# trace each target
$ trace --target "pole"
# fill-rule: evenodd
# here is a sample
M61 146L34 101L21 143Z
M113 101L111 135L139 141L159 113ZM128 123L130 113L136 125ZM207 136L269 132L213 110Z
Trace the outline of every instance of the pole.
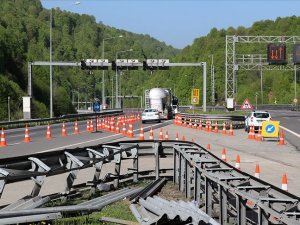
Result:
M297 69L295 64L294 67L294 99L297 99Z
M206 112L206 62L204 62L202 63L203 69L203 112Z
M77 112L79 109L79 89L78 87L78 92L77 105Z
M8 121L10 122L11 121L10 114L10 96L8 96Z
M260 72L261 80L261 103L263 106L263 78L262 65L261 67L261 72L260 70L261 74Z
M113 93L113 74L111 79L112 81L112 91L111 104L111 108L113 109L114 98Z
M50 14L50 118L54 117L53 116L53 100L52 83L53 74L52 73L52 9L51 7Z
M118 96L118 69L116 66L115 77L116 81L115 82L116 87L115 88L115 96L116 94L115 99L116 97L115 101L116 100L115 104L115 108L119 108L118 99L119 101Z
M257 91L255 95L256 99L255 97L256 101L256 111L257 109L257 100L258 94Z
M105 104L106 105L105 90L105 82L104 78L105 80L105 74L103 69L102 74L102 108ZM103 39L102 42L102 58L104 61L104 48L105 50L104 45L105 39Z

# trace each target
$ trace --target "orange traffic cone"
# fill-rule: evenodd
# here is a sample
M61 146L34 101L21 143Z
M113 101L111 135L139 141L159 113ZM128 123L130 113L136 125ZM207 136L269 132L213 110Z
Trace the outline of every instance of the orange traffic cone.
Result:
M133 127L131 122L129 125L128 134L127 132L127 137L132 138L134 137L133 131Z
M52 138L50 125L49 122L47 128L46 137L47 139L51 139Z
M285 173L282 177L282 190L289 192L288 191L288 185L287 176Z
M223 125L222 134L225 134L226 136L226 122L224 120Z
M1 137L0 147L4 147L7 146L6 139L4 131L4 128L2 128Z
M215 130L214 128L215 133L218 133L218 122L216 120L215 126Z
M212 121L210 121L209 124L209 130L207 131L212 132Z
M233 136L233 126L231 121L230 125L229 136Z
M182 141L186 141L184 134L182 137Z
M78 123L76 119L75 123L74 134L79 134L79 132Z
M90 122L91 121L87 120L86 131L89 132L90 130Z
M101 130L102 126L101 128L101 121L99 117L97 117L96 121L97 125L96 123L97 130Z
M61 136L67 136L66 128L64 120L63 122L62 129Z
M159 140L163 140L163 132L161 127L159 134Z
M119 122L117 122L115 132L117 134L121 133L120 132Z
M125 135L127 134L126 129L126 124L127 123L123 122L122 134Z
M201 130L202 130L202 119L200 119L200 121L198 129Z
M149 140L154 140L154 133L151 125L149 136Z
M236 158L235 168L240 170L240 155L238 154Z
M207 150L211 150L211 145L209 143L207 146Z
M225 162L227 162L226 155L226 151L225 147L224 147L221 154L221 159Z
M30 140L31 142L30 137L27 125L26 124L25 133L24 142L30 142Z
M252 126L251 139L255 139L255 128L256 127Z
M284 139L284 132L282 128L280 131L279 144L280 145L284 145L285 144Z
M166 131L165 138L165 140L169 140L168 131Z
M93 132L94 130L93 120L91 118L90 120L90 132Z
M262 141L261 132L261 128L259 126L258 134L256 140L258 141Z
M179 140L179 136L177 132L176 134L176 138L174 139L178 141Z
M140 129L140 135L139 140L145 140L144 135L144 131L143 124Z
M256 164L255 173L255 175L253 175L257 178L260 178L260 169L259 164Z
M207 133L209 130L208 121L206 121L205 130Z

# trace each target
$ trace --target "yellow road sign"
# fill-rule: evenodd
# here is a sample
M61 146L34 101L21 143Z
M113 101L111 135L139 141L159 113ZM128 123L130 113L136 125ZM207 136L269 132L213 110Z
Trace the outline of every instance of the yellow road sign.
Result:
M262 124L262 137L271 137L278 138L279 134L279 129L280 121L264 121Z
M199 97L200 90L198 89L192 89L191 98L191 104L195 105L198 104L199 104L200 95Z

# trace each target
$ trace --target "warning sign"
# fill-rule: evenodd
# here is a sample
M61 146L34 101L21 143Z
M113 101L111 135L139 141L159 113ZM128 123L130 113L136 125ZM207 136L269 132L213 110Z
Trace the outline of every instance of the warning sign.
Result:
M241 110L253 110L253 108L249 100L246 98L241 107Z
M262 137L271 137L278 138L279 134L279 128L280 122L278 121L265 121L263 122L262 123Z
M199 104L199 98L200 98L199 94L200 90L198 89L192 89L191 98L191 104L195 105L198 104Z

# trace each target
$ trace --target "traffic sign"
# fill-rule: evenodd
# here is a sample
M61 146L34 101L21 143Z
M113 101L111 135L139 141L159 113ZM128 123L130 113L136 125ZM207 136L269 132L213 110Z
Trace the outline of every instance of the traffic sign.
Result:
M285 64L287 63L286 58L286 45L284 44L274 44L272 43L268 45L267 54L267 61L268 61L270 65L274 65L278 64L280 65Z
M96 112L100 112L100 103L99 102L95 102L93 105L93 111Z
M278 121L264 121L262 124L262 137L271 137L278 138L279 132L279 126L280 122Z
M199 104L199 97L200 99L199 95L200 91L199 89L192 89L191 98L191 104L195 105L198 104Z
M253 110L253 108L249 100L246 98L241 107L241 110Z

